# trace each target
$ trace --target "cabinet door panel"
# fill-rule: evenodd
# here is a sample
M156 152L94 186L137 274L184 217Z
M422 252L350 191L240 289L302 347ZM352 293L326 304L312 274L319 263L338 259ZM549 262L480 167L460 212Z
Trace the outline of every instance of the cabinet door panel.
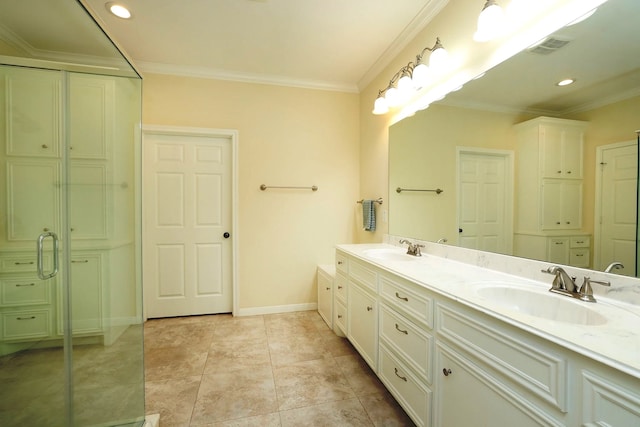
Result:
M71 75L70 80L70 142L71 158L96 159L107 159L107 149L110 145L113 133L114 99L114 82L97 76Z
M583 129L576 129L568 128L563 131L562 153L563 169L563 175L567 178L581 179L583 174L582 168L583 162L583 152L582 148L583 144L582 139L583 133Z
M549 238L548 243L548 261L553 263L562 264L566 265L569 264L569 238Z
M102 281L104 276L102 273L102 257L98 254L77 254L72 256L71 265L71 280L72 302L71 324L74 334L91 333L102 333Z
M435 426L516 426L520 427L561 426L562 423L552 418L511 390L484 370L465 355L439 343L436 353L436 392ZM460 407L463 401L465 406Z
M543 177L548 178L559 178L563 176L563 165L561 152L562 138L562 132L560 128L552 126L543 126L540 130L541 143L540 152L541 156Z
M0 122L0 138L6 136L6 154L10 156L53 157L60 157L61 107L61 73L52 71L17 68L3 68L0 73L0 117L5 117Z
M349 285L348 308L348 327L347 336L352 343L375 372L377 372L377 342L378 338L377 317L377 306L376 299L359 286L350 281Z
M9 159L7 163L7 173L8 177L7 190L7 241L34 241L43 231L51 231L58 232L59 228L60 196L60 165L58 161L40 160L17 160Z
M542 218L542 228L547 230L562 229L562 211L561 204L563 187L563 183L558 180L545 180L542 185L542 206L540 206Z
M562 218L562 228L567 229L577 229L581 228L581 221L582 213L581 215L582 203L582 183L580 182L570 181L563 183L561 196Z
M108 237L107 213L108 209L108 197L107 174L106 166L102 164L81 163L74 161L70 169L69 197L70 201L70 225L73 239L103 239Z

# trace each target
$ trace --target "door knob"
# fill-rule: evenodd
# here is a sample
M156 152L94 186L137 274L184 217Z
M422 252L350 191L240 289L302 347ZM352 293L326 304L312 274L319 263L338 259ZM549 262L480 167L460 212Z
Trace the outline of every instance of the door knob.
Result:
M223 237L226 239L230 237L230 233L228 232L224 232Z

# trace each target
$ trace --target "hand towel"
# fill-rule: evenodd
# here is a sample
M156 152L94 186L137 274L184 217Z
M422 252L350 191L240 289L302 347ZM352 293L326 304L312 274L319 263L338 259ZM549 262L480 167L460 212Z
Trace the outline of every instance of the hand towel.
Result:
M376 227L375 206L375 200L363 200L362 204L363 208L363 226L365 231L375 231Z

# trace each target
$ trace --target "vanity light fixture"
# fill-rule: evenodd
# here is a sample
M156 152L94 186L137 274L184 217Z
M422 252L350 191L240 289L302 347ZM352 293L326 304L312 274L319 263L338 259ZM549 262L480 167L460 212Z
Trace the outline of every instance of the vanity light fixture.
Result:
M570 79L565 79L558 82L556 85L561 87L563 86L567 86L574 83L575 81L575 79L568 78Z
M124 19L130 19L132 15L128 8L121 4L111 2L107 2L105 6L109 12L118 17Z
M498 36L503 29L504 25L504 13L502 9L495 0L487 0L478 18L477 30L474 35L474 40L481 42L489 41Z
M447 63L448 55L439 38L437 38L433 47L425 47L416 57L415 62L410 62L399 70L391 79L385 89L379 90L377 99L375 100L373 114L379 115L387 113L390 108L398 106L407 101L418 90L425 86L431 71L440 71L444 69ZM429 65L426 64L424 56L427 52L432 52L429 56Z

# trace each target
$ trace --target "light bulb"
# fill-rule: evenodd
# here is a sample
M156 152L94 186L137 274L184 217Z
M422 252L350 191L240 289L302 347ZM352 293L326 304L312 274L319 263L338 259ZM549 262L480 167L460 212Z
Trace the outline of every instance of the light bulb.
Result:
M416 89L420 89L425 86L428 80L429 70L426 64L420 63L414 69L412 75L412 79L413 85Z
M397 84L398 91L402 102L410 97L414 89L413 83L411 77L408 75L403 75L399 80Z
M481 42L488 41L498 36L503 29L504 25L504 14L502 8L497 4L495 0L487 0L487 1L483 9L478 18L478 24L476 33L474 35L474 40Z
M385 98L389 107L394 107L399 105L401 101L400 99L400 95L395 87L391 87L386 91Z
M437 71L441 70L445 67L448 57L448 53L441 45L431 52L429 60L429 64L430 68Z
M376 100L374 104L373 114L378 115L386 114L389 110L389 108L387 100L381 94Z

